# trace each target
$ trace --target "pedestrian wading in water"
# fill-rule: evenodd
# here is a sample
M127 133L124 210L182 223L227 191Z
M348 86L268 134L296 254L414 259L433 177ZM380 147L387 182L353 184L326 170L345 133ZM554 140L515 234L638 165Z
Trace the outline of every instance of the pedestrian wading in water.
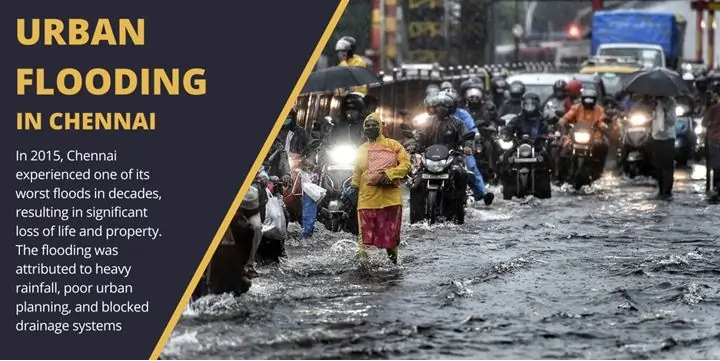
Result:
M382 123L376 114L371 114L364 120L363 131L368 140L358 148L352 184L343 194L344 202L357 198L357 203L359 227L359 255L367 258L366 249L367 245L385 249L391 261L397 263L398 250L402 219L402 192L400 185L403 178L407 176L411 166L409 156L402 145L397 141L385 137L382 133Z

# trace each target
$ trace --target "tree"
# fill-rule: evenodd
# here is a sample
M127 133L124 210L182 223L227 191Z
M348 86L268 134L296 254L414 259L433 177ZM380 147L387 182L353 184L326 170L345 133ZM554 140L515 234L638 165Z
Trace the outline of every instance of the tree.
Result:
M344 36L351 36L355 38L357 42L357 54L363 55L366 49L370 48L371 44L372 18L372 0L354 0L349 2L347 7L325 48L322 53L330 58L330 65L337 65L338 61L334 48L337 41Z

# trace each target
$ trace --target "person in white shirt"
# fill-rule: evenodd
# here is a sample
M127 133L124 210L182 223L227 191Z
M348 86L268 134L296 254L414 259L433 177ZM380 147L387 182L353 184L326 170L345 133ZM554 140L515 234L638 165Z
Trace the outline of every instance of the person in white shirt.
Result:
M674 179L675 140L676 136L675 124L676 120L675 108L676 104L673 98L667 97L656 97L644 96L637 106L646 110L652 117L652 137L650 146L652 151L654 165L658 182L658 198L668 200L672 199L672 191Z

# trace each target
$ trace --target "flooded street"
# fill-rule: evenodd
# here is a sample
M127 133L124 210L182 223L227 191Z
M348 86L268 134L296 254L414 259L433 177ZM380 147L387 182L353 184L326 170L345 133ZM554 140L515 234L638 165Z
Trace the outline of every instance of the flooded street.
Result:
M288 260L280 266L259 268L261 274L248 294L236 299L226 295L204 297L189 306L162 355L164 359L260 358L265 359L463 358L498 359L557 358L701 358L720 359L720 206L709 206L703 201L704 168L696 167L693 172L677 172L673 202L648 200L656 192L652 182L605 177L591 189L580 193L554 187L552 200L498 201L490 208L474 204L464 225L404 225L399 266L393 266L378 249L363 263L355 258L356 243L352 236L327 232L322 226L312 241L288 240ZM296 237L300 227L291 227Z

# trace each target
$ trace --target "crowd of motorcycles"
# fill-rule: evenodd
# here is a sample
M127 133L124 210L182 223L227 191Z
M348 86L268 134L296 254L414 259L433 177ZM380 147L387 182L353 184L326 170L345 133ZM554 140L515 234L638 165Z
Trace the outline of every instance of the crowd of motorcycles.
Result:
M605 168L605 159L599 159L591 146L593 130L580 124L564 129L556 128L557 122L566 112L562 100L551 98L542 105L542 116L550 131L532 139L526 135L517 139L503 137L503 128L520 115L520 108L508 107L510 85L500 79L493 79L493 88L486 91L480 82L469 79L453 93L466 95L457 99L456 106L466 108L476 121L477 131L464 134L462 139L475 144L470 156L465 149L453 149L441 144L427 145L421 148L415 146L434 117L426 113L419 114L408 124L401 125L404 144L411 158L412 168L405 185L410 189L410 223L426 222L430 224L444 222L464 223L466 206L472 197L469 186L473 173L465 166L464 157L474 157L486 184L502 186L502 197L506 200L531 196L541 199L551 198L551 184L568 184L576 190L591 184L601 176ZM261 264L276 263L285 256L284 247L288 222L303 222L303 182L311 182L325 191L317 203L317 221L333 232L359 233L355 205L342 198L344 188L349 186L353 175L357 144L338 142L330 137L333 127L342 126L341 118L326 117L311 124L311 140L298 159L290 160L291 168L300 170L289 183L274 175L271 168L275 157L285 157L283 140L277 139L253 185L269 199L277 199L282 206L282 219L269 219L263 210L263 238L255 258ZM651 134L651 121L648 114L628 113L621 109L617 97L602 100L607 116L605 121L609 126L606 137L617 151L618 171L631 178L639 176L654 176L647 147ZM248 253L249 248L240 245L240 234L248 232L249 226L241 222L232 232L236 233L235 242L221 244L195 294L232 292L239 294L246 292L251 284L211 277L212 263L237 264L239 258ZM688 161L703 156L703 132L698 115L701 111L680 104L677 109L677 166L686 166ZM482 93L481 107L470 107L467 96ZM284 223L283 233L265 234L267 226ZM437 86L429 86L428 92L447 91L453 86L447 82ZM569 139L571 152L559 152L564 143L566 147ZM559 165L565 165L567 170L560 178Z

